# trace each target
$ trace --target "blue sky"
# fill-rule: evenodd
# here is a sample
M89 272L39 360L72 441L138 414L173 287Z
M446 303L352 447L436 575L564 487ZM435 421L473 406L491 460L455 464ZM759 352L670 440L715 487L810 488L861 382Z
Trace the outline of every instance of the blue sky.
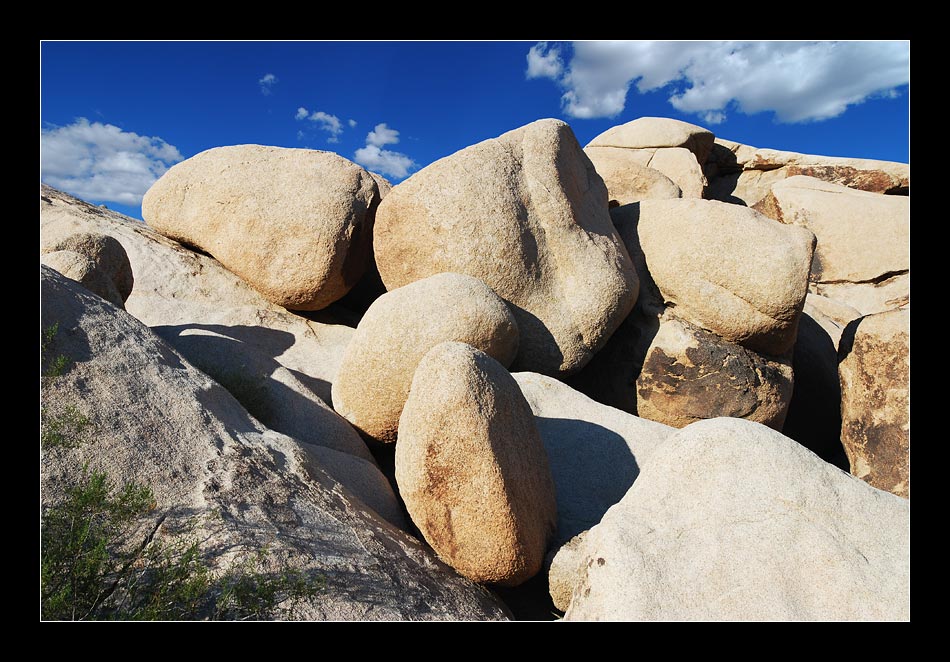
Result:
M704 126L720 137L756 146L816 154L909 161L909 42L515 42L46 42L41 43L41 177L46 182L93 202L141 219L140 198L159 175L176 162L216 146L251 143L334 151L398 183L426 165L463 148L541 118L554 117L568 121L582 146L607 128L644 116L670 117Z

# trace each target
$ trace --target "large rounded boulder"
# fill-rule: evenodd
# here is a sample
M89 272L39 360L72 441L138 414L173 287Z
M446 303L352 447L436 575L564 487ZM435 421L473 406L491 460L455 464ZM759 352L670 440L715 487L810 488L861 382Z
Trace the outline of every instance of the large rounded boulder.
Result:
M143 197L142 214L148 225L167 237L209 253L271 301L292 310L319 310L345 295L365 271L371 255L373 216L380 197L377 183L367 171L337 154L322 151L253 145L238 145L209 149L170 168Z
M547 118L469 147L433 163L394 188L379 206L374 233L374 250L379 272L388 290L440 272L464 273L482 280L511 305L521 331L521 347L513 369L551 374L570 373L582 368L609 337L636 303L638 276L609 218L607 189L566 123Z
M753 210L708 199L641 200L637 225L638 240L650 275L667 303L674 305L678 317L757 352L772 355L784 354L795 342L798 320L808 288L808 277L816 240L812 232L804 228L781 224Z
M445 342L429 351L416 369L410 394L400 419L395 468L397 484L413 522L442 559L472 581L512 586L522 583L540 571L547 548L558 528L555 489L545 450L532 411L515 380L504 367L488 355L464 343Z
M486 285L474 277L444 272L388 292L374 301L361 320L345 352L332 388L332 399L335 410L368 436L385 443L395 442L400 414L408 396L414 373L420 360L433 347L445 341L463 342L482 350L506 366L512 362L518 350L518 325L505 303Z

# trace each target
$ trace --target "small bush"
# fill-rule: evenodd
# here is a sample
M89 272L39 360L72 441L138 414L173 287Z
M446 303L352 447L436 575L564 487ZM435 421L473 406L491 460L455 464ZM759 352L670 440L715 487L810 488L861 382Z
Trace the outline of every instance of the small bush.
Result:
M66 405L59 414L51 414L46 406L41 407L41 447L46 450L59 447L66 448L77 448L87 440L87 431L91 424L89 418L84 415L74 405Z
M326 588L323 577L311 576L285 566L274 572L268 570L269 552L264 548L217 575L203 557L198 540L183 536L161 544L142 532L157 504L150 488L139 484L114 485L104 473L84 471L79 482L67 490L61 502L45 509L41 531L41 616L47 620L122 620L263 619L274 618L282 606L293 607L302 600L315 598Z
M59 323L57 322L52 325L44 329L41 336L41 355L43 383L45 385L66 373L70 367L71 361L67 356L60 354L56 356L52 356L52 348L59 330Z

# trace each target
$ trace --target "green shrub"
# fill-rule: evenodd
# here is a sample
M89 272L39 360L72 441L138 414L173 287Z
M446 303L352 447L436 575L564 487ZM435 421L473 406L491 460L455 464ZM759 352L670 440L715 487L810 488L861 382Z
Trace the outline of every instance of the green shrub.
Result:
M41 337L41 355L43 384L46 385L67 372L71 362L67 356L60 354L56 356L52 356L52 348L59 330L59 323L57 322L43 330Z
M325 587L325 580L282 565L276 572L268 569L269 551L261 550L234 564L224 572L216 573L205 560L198 540L186 534L162 543L152 539L157 527L147 536L143 532L157 506L151 489L139 484L114 485L105 473L84 471L80 480L65 492L63 500L45 509L41 530L41 616L47 620L120 620L267 619L277 617L279 609L318 597Z
M87 440L87 431L91 424L89 418L84 415L74 405L66 405L59 414L52 414L47 406L41 406L41 447L46 450L59 447L68 448L77 448Z

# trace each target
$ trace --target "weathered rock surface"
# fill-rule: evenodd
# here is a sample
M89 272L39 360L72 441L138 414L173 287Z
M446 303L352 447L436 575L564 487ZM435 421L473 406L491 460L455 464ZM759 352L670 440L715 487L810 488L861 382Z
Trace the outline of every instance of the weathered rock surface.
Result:
M668 313L661 318L658 330L647 350L641 370L636 379L637 412L641 417L679 428L699 420L720 417L742 418L760 423L781 431L792 396L794 383L791 356L767 357L725 340L679 319Z
M584 542L588 532L584 531L561 546L555 552L549 553L549 570L548 574L549 592L555 607L562 612L566 612L570 605L575 585L583 570L583 566L586 561Z
M709 183L706 194L708 198L737 203L752 207L765 197L773 185L789 176L804 175L852 188L878 193L905 195L909 193L909 165L904 163L864 159L830 157L767 149L760 149L731 141L717 138L704 168Z
M861 315L866 315L893 310L908 304L910 300L910 272L906 271L869 282L854 283L845 281L832 283L824 282L810 283L810 290L825 297L832 299L858 310Z
M512 307L521 333L520 352L512 368L549 374L574 372L583 366L610 336L636 302L637 280L632 264L609 219L606 188L566 123L553 119L541 120L469 147L427 166L394 188L379 206L374 233L374 251L379 272L389 290L441 272L463 273L483 280Z
M702 127L667 118L644 117L611 128L594 138L584 149L607 184L611 199L617 200L621 205L644 199L689 198L702 198L707 181L702 168L714 143L714 135ZM643 177L638 171L643 168L655 169L668 177L680 190L680 195L672 195L668 187L646 186L646 182L637 184L635 177ZM631 189L638 193L640 198L625 192ZM610 178L603 173L610 172Z
M214 259L186 249L135 220L88 204L43 184L40 205L41 245L54 245L73 236L91 233L110 236L123 246L136 276L133 289L125 305L127 311L149 326L198 367L238 394L243 404L271 428L307 442L319 444L371 460L371 454L351 426L330 409L331 385L354 329L339 324L321 323L307 320L269 302Z
M69 250L59 250L40 254L40 263L54 269L64 276L81 284L87 289L120 308L124 308L124 302L111 277L100 265L85 255Z
M328 473L390 524L404 530L409 530L399 501L386 477L375 463L356 456L313 444L299 444L305 455L305 466L319 481L319 471Z
M910 361L909 353L910 311L906 308L867 316L849 324L840 341L838 368L841 386L842 442L851 464L851 473L878 488L905 497L909 497L909 432L910 422L909 383Z
M669 177L662 172L644 164L644 159L640 158L639 152L610 148L593 148L589 147L584 150L607 187L610 207L624 205L646 199L666 199L683 197L680 187Z
M647 420L599 403L555 379L540 374L523 372L512 374L531 408L547 454L557 495L558 528L554 544L559 545L598 523L609 508L621 499L636 479L643 463L663 440L675 431L670 427Z
M395 443L401 412L408 396L414 373L419 362L430 349L446 340L466 343L486 352L505 366L510 365L518 351L520 328L504 301L480 280L463 274L441 273L390 291L375 301L364 315L346 351L332 389L334 409L368 436L385 443Z
M808 287L808 275L815 243L815 236L807 229L780 224L752 210L716 201L715 200L646 200L639 203L638 238L651 276L668 304L673 304L679 317L726 339L765 354L778 355L788 351L794 343L798 319Z
M856 190L810 177L794 176L774 184L769 193L755 208L770 217L783 223L805 227L815 234L818 240L810 279L818 282L866 282L880 279L883 275L909 270L909 235L910 229L909 198L905 196L888 196Z
M41 233L40 255L61 251L68 251L82 255L95 264L95 271L100 272L113 286L104 288L106 294L85 286L121 308L132 292L134 280L131 264L124 248L118 241L107 235L90 232L77 232L65 234L58 234L54 231ZM81 278L69 277L78 282L83 282Z
M374 210L381 196L374 178L358 165L336 154L322 151L251 145L238 145L209 149L171 167L143 197L142 216L151 227L171 239L203 249L259 291L267 300L293 310L319 310L342 297L363 275L370 257Z
M624 124L612 127L590 141L587 147L609 147L629 149L668 148L685 148L693 154L699 165L704 165L715 141L713 133L702 127L670 118L642 117Z
M459 576L411 538L381 519L329 475L309 467L299 442L263 427L229 394L138 321L45 267L41 267L42 327L59 326L49 352L70 358L70 370L43 387L44 416L54 416L70 405L87 417L96 434L77 448L57 447L43 449L40 464L42 500L50 504L84 469L105 471L118 485L130 480L151 486L157 504L138 540L145 544L153 530L155 542L173 541L177 531L194 529L204 558L213 568L224 569L267 546L270 559L279 560L313 578L324 577L326 588L285 617L314 620L504 619L505 609L488 592Z
M625 204L645 199L702 198L706 179L694 155L684 148L625 149L613 147L588 146L584 150L597 170L604 178L610 200Z
M909 302L910 230L909 197L870 193L804 176L793 176L775 183L768 195L756 205L756 209L781 222L805 227L815 233L818 241L810 275L813 290L849 305L866 314L897 308Z
M828 464L792 440L760 424L736 419L716 419L697 422L677 432L656 450L623 500L608 511L601 523L589 531L582 542L585 558L565 620L818 620L908 620L910 616L910 586L909 502L875 489Z
M557 526L557 503L548 460L532 412L514 379L503 366L488 355L462 342L445 342L431 349L418 364L399 424L399 440L396 446L396 481L411 518L438 555L465 576L474 581L516 586L538 573Z

